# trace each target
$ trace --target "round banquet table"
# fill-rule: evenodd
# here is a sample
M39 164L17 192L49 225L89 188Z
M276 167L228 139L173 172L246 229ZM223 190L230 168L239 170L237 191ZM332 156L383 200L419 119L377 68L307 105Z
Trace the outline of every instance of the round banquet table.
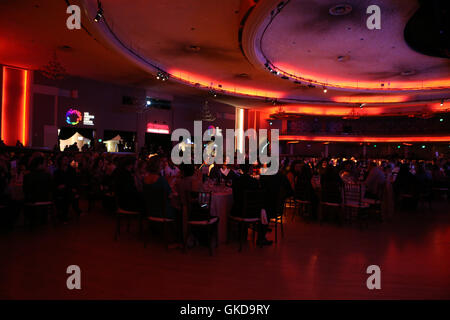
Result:
M218 239L219 243L225 243L227 238L227 222L228 218L227 218L231 211L233 202L233 196L231 190L229 191L213 192L211 198L211 215L219 217L218 234Z

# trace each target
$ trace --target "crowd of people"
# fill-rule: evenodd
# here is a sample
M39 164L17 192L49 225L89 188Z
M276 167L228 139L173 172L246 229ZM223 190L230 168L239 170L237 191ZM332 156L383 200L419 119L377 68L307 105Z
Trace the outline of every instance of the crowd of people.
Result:
M265 210L269 219L276 216L285 200L289 197L309 201L312 205L312 218L317 219L319 201L340 202L339 192L317 192L317 190L339 190L344 183L360 183L365 185L365 198L379 199L392 190L393 203L404 194L411 195L408 203L412 207L416 206L420 195L436 187L448 190L450 178L450 162L444 158L431 161L384 160L361 161L342 159L306 159L299 157L285 158L280 161L280 169L276 175L259 175L265 167L257 164L229 165L197 165L183 164L176 167L165 154L149 156L145 154L135 157L91 151L81 152L76 151L43 153L39 152L29 153L21 152L18 148L18 152L1 152L0 157L0 204L9 217L8 221L15 223L24 204L51 201L55 204L58 218L64 223L69 222L71 209L77 215L83 214L79 204L79 199L85 197L89 202L88 212L94 207L96 202L102 200L105 208L113 211L116 205L125 210L136 211L146 214L148 193L163 191L166 196L166 211L160 214L180 221L178 241L182 242L186 221L189 217L183 216L183 207L189 202L185 195L194 190L200 190L206 179L214 180L218 184L222 183L232 188L234 202L231 214L235 216L243 215L244 200L243 195L247 190L261 190L265 193L261 205ZM271 242L266 239L266 233L270 230L267 225L261 224L258 231L258 244L270 246ZM24 215L32 215L25 210Z

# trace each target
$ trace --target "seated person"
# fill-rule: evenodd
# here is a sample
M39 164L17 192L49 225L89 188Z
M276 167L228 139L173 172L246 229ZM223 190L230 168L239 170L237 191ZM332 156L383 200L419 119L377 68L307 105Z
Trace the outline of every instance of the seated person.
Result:
M114 184L114 188L117 198L119 208L129 211L142 211L143 207L141 199L139 196L137 188L133 171L135 164L135 159L131 158L124 158L121 162L119 167L115 170L113 174Z
M160 173L162 168L161 164L161 160L159 156L155 156L151 158L147 167L148 173L144 179L144 184L143 188L144 192L144 196L147 201L147 211L153 216L157 216L164 217L171 219L175 219L177 216L176 209L171 205L170 198L172 190L168 182L165 177L161 176ZM158 208L155 202L159 201L158 200L155 195L165 193L165 204L166 212L161 212L161 208Z
M321 175L320 180L322 192L322 202L336 203L340 204L342 201L341 187L343 183L338 173L334 167L328 166L323 174Z
M366 193L365 197L373 199L380 199L383 189L385 182L385 176L383 171L377 166L375 162L370 162L368 170L368 175L365 181L366 188Z
M278 214L282 212L283 206L286 199L294 194L290 183L287 177L279 171L274 175L261 175L260 180L261 185L265 192L265 206L268 217L268 219L275 218Z
M162 168L160 156L153 156L150 160L147 169L148 173L144 178L143 192L145 201L145 208L147 216L158 217L162 217L170 219L175 219L176 223L176 242L170 247L180 247L184 243L183 232L186 225L180 214L180 211L178 210L171 204L172 190L166 178L160 175L161 170ZM164 206L165 210L161 207Z
M259 181L250 176L251 165L247 163L241 166L242 175L234 179L232 187L233 199L232 216L242 217L244 214L244 197L246 191L251 191L260 189ZM274 242L267 240L265 236L267 232L268 226L261 223L259 223L258 229L258 236L257 245L270 245ZM261 210L264 206L264 203L261 204ZM257 217L260 218L260 215Z
M28 203L47 202L51 200L51 193L52 179L50 174L44 170L44 158L39 156L33 159L30 166L30 172L24 176L23 183L23 187L25 202ZM36 214L39 218L44 223L47 219L47 211L42 208L36 209L31 209L26 206L24 213L25 217L34 221Z
M45 171L44 164L44 158L40 157L37 157L32 160L30 167L30 172L24 176L23 185L23 189L26 202L30 203L41 202L45 202L50 200L51 188L51 175Z
M55 191L54 191L56 206L58 210L60 216L64 223L67 223L70 204L79 216L81 214L81 210L80 210L77 196L78 194L78 179L76 171L69 163L69 158L64 154L58 158L57 164L57 168L54 174L54 183Z

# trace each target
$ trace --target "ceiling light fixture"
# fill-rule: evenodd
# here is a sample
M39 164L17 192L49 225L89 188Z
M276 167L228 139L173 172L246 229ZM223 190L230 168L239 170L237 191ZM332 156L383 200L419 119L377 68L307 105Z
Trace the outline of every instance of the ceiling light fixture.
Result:
M217 97L217 94L214 89L212 89L208 92L215 98Z
M352 10L352 6L348 4L339 4L334 6L329 9L329 13L334 16L341 16L349 14Z
M323 92L326 93L327 93L327 88L325 87L323 87Z
M96 15L94 19L94 21L98 23L102 18L104 13L102 6L100 1L98 1L98 9Z
M157 81L158 80L165 81L169 79L169 74L165 73L166 72L159 71L156 76Z

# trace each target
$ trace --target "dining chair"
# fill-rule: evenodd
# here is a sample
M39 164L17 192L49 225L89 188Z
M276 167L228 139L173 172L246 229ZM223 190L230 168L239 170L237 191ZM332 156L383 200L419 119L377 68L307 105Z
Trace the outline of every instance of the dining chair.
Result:
M361 183L344 183L344 204L343 204L346 214L347 219L351 222L355 215L360 224L360 228L362 229L362 224L364 220L367 228L368 226L368 212L369 204L363 201L363 192Z
M168 196L164 190L150 187L144 186L145 202L145 207L146 215L145 219L150 231L150 224L158 224L162 226L163 232L163 238L167 251L169 248L169 227L175 225L176 221L175 219L167 217L167 208L166 204ZM144 247L146 247L148 238L144 237Z
M341 223L342 209L342 189L340 183L334 183L328 182L323 184L321 187L320 201L319 205L320 211L320 216L319 220L320 226L327 217L328 219L328 213L332 212L334 219L339 221L339 225Z
M188 219L187 226L187 232L184 236L184 245L185 251L187 247L186 241L191 234L193 228L201 228L207 230L207 234L209 251L210 255L213 255L212 235L215 234L216 246L217 248L218 244L218 229L219 217L211 216L211 210L212 192L201 192L193 191L188 195L190 200L187 210Z
M53 201L42 201L40 202L30 202L24 204L24 220L26 225L27 221L31 230L33 230L36 220L38 214L41 213L45 216L46 220L49 216L52 221L53 225L56 225L57 221L56 209L55 205Z
M114 240L117 240L121 230L121 222L124 217L127 221L127 233L128 231L129 233L130 229L131 220L134 219L138 220L139 228L139 235L141 235L142 231L142 227L141 212L137 211L134 211L126 210L120 207L119 203L118 198L119 197L115 196L116 210L116 229L114 237Z
M277 242L278 236L278 225L280 226L281 236L283 239L284 237L284 226L283 219L285 214L286 206L286 200L284 192L280 189L277 200L275 211L275 217L274 217L270 219L270 223L274 223L275 233L275 242Z
M240 211L241 215L239 216L233 216L231 215L228 217L230 222L237 224L238 228L239 238L239 252L242 252L243 237L247 232L250 227L253 231L253 242L255 242L255 232L261 222L261 209L263 208L264 194L263 190L248 190L244 192L243 205Z

